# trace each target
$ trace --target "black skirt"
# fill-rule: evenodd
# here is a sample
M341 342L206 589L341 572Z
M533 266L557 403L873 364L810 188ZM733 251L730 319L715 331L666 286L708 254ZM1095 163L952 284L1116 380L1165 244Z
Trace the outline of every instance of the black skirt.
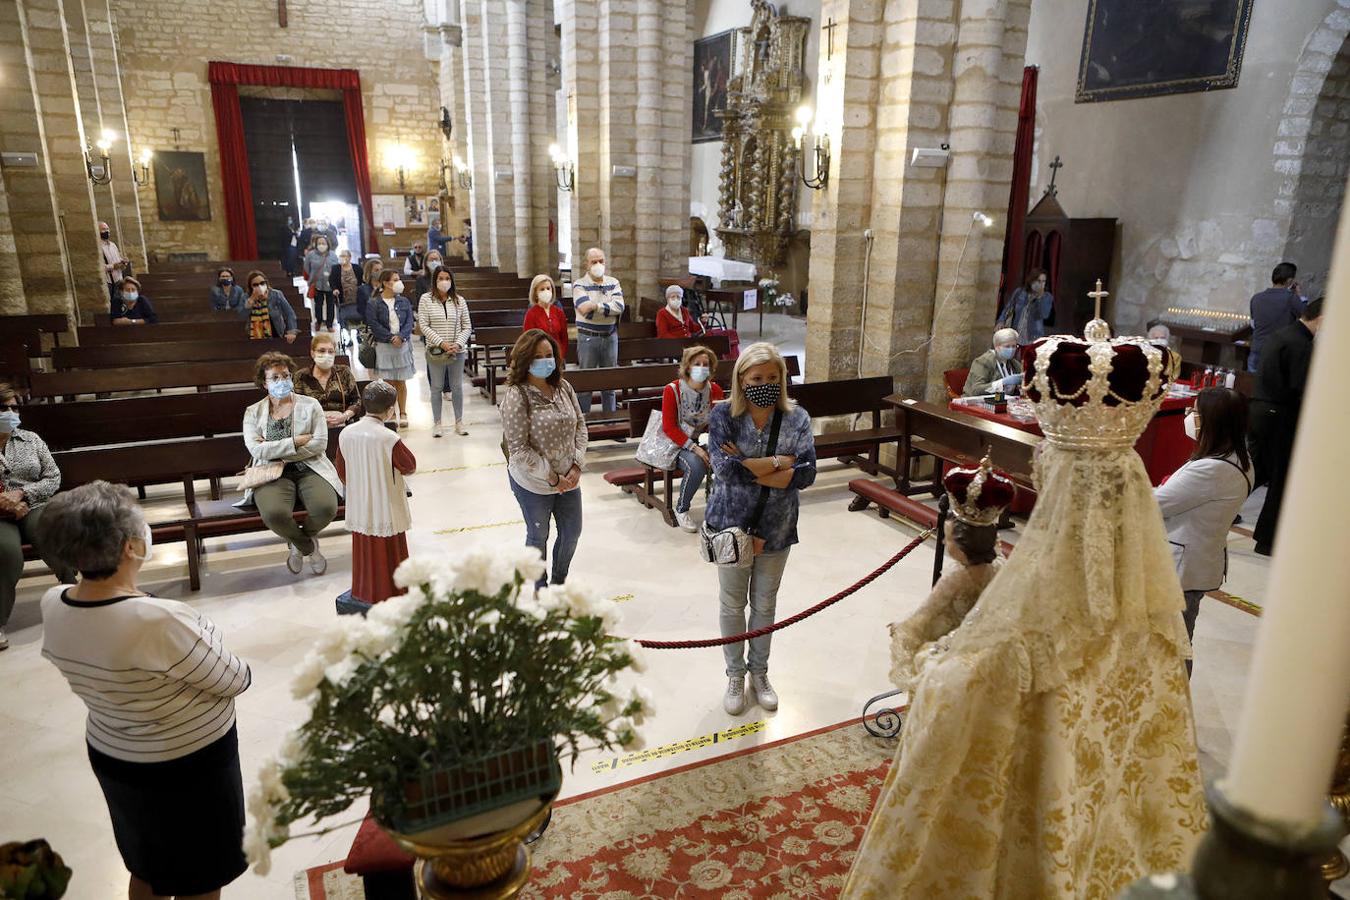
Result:
M89 746L89 758L108 805L117 847L130 874L149 884L156 895L189 895L213 892L234 880L248 868L241 846L245 815L236 726L211 744L184 757L162 762L134 763L111 757Z

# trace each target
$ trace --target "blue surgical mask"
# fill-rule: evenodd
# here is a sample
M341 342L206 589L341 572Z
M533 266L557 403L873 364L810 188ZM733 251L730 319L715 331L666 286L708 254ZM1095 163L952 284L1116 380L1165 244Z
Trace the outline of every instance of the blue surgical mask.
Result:
M0 412L0 434L8 434L18 430L20 423L20 414L16 411L6 409Z
M556 369L556 362L554 358L550 357L548 358L542 358L532 361L529 368L530 374L537 378L546 379L552 375Z
M278 400L284 399L292 393L293 389L293 381L289 378L270 381L267 384L267 389L270 396Z
M1011 360L1016 353L1017 347L1013 346L1004 346L996 348L996 352L999 358L1003 360Z
M708 366L698 365L690 367L690 379L696 382L706 382L710 374L710 370Z
M124 291L122 294L124 301L128 303L135 303L139 295L137 291Z

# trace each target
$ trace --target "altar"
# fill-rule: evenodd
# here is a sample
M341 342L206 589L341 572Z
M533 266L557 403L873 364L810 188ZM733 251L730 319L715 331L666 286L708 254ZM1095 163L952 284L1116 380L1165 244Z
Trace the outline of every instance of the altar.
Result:
M708 256L697 256L688 258L689 274L706 277L712 280L714 287L720 288L724 282L754 282L757 277L757 268L751 263L722 257Z

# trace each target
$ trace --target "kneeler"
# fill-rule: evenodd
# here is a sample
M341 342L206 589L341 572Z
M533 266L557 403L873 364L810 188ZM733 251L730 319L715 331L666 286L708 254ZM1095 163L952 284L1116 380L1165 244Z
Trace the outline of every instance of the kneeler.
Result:
M362 877L366 900L417 900L413 869L415 858L401 849L393 839L368 815L362 823L354 839L343 867L345 872Z

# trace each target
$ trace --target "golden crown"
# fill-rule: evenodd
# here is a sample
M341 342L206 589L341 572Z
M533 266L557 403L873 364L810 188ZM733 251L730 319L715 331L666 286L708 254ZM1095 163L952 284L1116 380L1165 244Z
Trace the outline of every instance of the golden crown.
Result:
M954 468L948 472L943 481L954 515L960 520L970 525L985 526L997 524L1006 508L1015 499L1016 485L1007 474L993 466L990 456L986 453L978 466L973 468Z
M1108 295L1097 281L1097 290L1088 294L1097 301L1097 316L1084 328L1084 337L1058 335L1045 338L1024 349L1024 367L1027 373L1026 396L1033 401L1038 422L1048 441L1057 446L1081 449L1112 449L1132 447L1157 411L1177 368L1178 360L1170 351L1154 346L1142 337L1111 338L1108 324L1100 318L1100 299Z

